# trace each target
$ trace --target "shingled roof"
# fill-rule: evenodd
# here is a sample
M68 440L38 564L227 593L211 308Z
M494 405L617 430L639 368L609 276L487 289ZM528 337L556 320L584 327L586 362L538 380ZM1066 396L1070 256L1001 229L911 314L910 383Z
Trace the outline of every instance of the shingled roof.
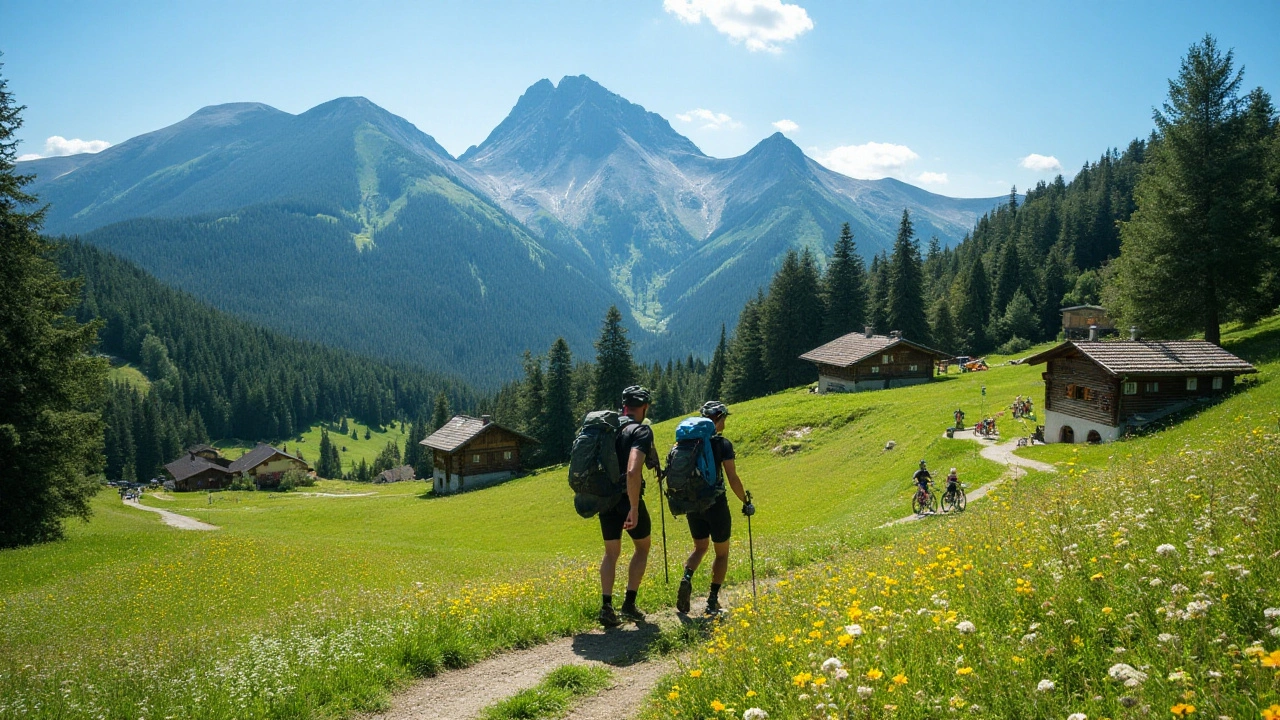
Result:
M429 436L420 442L420 444L449 454L488 431L498 428L517 436L523 440L536 443L536 439L522 433L510 429L488 420L464 415L457 415Z
M181 481L207 470L212 469L230 477L231 472L228 468L204 458L187 452L182 457L167 464L163 468L177 481Z
M877 335L867 336L862 332L854 332L842 336L804 354L799 358L811 362L840 367L849 367L871 356L901 345L907 346L937 357L948 357L948 354L927 347L900 337Z
M1042 363L1077 350L1112 375L1181 375L1214 373L1233 374L1257 373L1256 367L1212 343L1200 340L1166 341L1127 340L1123 341L1067 341L1053 348L1028 358L1024 362L1032 365Z
M229 469L233 472L243 472L268 460L276 454L293 459L306 464L302 459L264 443L258 443L254 448L239 458L231 462Z

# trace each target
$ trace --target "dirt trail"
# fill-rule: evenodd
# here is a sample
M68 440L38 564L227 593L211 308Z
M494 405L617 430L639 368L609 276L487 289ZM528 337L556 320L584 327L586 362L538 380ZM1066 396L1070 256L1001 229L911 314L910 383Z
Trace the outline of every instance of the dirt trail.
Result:
M218 530L221 528L187 516L161 509L145 506L134 500L123 500L124 505L138 509L159 514L167 525L181 529L204 531Z
M966 493L967 500L972 501L982 498L1005 480L1019 478L1026 474L1027 469L1045 472L1056 472L1056 468L1050 464L1017 456L1014 452L1017 448L1017 438L1013 438L1003 444L990 439L973 436L970 432L954 437L959 440L970 440L981 443L983 446L979 453L983 458L1006 466L1007 470L1005 474L993 481ZM917 521L930 515L913 515L888 522L880 527L887 527L898 524Z

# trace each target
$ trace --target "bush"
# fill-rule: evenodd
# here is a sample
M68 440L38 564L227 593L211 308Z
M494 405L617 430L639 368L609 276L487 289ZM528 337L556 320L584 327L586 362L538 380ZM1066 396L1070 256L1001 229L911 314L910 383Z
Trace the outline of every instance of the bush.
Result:
M257 491L256 481L251 477L243 475L234 478L229 487L230 490L237 491Z
M1032 346L1031 342L1015 335L998 348L997 353L1003 355L1009 355L1023 352Z
M284 473L281 480L281 487L288 483L290 489L301 487L311 487L315 485L315 478L307 472L297 468L291 468Z

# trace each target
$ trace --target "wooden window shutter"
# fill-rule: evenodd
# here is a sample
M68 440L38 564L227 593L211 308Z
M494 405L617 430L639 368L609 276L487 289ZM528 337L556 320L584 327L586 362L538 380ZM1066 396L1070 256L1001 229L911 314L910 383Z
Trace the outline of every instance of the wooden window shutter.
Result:
M1076 392L1076 384L1069 384L1066 389L1066 397L1069 399L1074 399Z

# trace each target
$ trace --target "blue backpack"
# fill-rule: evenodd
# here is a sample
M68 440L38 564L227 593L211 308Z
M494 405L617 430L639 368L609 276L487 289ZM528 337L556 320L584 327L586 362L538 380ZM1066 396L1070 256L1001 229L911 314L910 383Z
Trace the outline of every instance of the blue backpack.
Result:
M703 512L711 506L722 491L710 442L716 433L714 421L706 418L698 417L683 420L676 428L676 442L669 452L666 465L666 494L672 513L677 516L691 512Z

